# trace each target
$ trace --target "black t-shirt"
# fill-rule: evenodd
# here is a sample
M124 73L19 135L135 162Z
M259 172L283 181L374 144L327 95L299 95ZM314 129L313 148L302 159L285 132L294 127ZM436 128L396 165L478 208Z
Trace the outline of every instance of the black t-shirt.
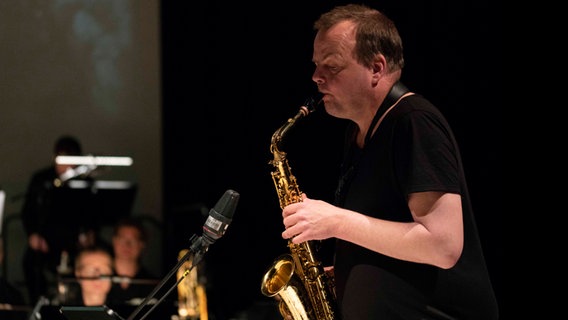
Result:
M498 319L498 311L496 301L482 252L457 144L450 127L442 115L430 102L417 94L402 99L386 116L365 148L360 150L355 146L347 146L348 153L344 166L345 173L337 205L377 218L401 222L411 222L412 217L407 204L408 194L416 192L437 191L461 194L462 199L464 232L464 247L461 257L455 266L446 270L429 265L409 262L391 258L339 239L336 244L335 269L336 290L339 304L344 319Z

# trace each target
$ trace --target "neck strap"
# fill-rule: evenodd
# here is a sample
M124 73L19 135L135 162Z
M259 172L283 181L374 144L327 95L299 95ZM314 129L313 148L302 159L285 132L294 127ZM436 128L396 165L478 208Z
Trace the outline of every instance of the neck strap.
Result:
M409 92L409 89L403 84L400 81L395 83L382 103L375 114L370 125L368 130L364 142L366 146L371 137L374 130L373 130L379 120L391 106L395 104L403 95Z

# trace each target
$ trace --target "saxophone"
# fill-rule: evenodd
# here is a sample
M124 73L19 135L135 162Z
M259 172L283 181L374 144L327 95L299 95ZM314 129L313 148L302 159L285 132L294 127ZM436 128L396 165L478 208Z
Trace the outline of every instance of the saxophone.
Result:
M333 278L326 274L320 261L315 259L315 252L310 240L296 245L289 238L288 245L291 254L284 254L277 258L264 275L261 285L261 292L266 296L276 298L279 302L279 311L284 318L298 320L332 320L338 315L336 304ZM273 134L271 141L270 149L274 158L270 162L275 168L271 175L279 198L280 207L283 208L289 204L302 201L301 193L295 177L291 172L285 152L279 150L280 142L289 129L300 119L306 116L315 110L314 98L309 98L294 117L290 119Z
M198 265L192 268L190 260L189 258L177 271L177 279L179 280L184 277L177 287L178 291L178 317L175 319L184 320L208 320L207 301L205 287L198 278ZM188 251L187 249L182 249L178 255L178 260L184 257Z

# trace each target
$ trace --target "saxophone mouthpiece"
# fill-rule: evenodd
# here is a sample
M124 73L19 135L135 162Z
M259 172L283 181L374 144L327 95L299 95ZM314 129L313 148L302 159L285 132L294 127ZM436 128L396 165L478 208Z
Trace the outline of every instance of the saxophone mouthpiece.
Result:
M307 98L304 103L300 108L298 116L300 117L304 117L315 111L316 111L317 107L322 101L323 96L321 93L317 92L316 94Z
M322 101L323 96L321 93L317 92L316 94L307 98L304 104L301 108L305 114L303 115L307 115L315 111L317 107Z

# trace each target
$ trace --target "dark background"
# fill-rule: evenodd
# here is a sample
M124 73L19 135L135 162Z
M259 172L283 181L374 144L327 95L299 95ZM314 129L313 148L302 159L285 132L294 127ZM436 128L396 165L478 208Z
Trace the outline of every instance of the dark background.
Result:
M262 276L275 258L288 250L280 235L283 229L277 197L270 173L273 169L268 163L272 156L269 149L272 133L297 112L301 105L316 89L310 78L314 68L311 61L313 36L312 23L321 14L342 1L265 2L257 5L240 2L218 2L161 1L163 87L164 209L167 228L165 270L174 265L178 250L188 245L191 234L199 234L206 214L195 208L211 208L228 188L240 193L240 201L232 223L224 236L212 246L206 256L211 290L211 306L221 306L226 316L248 308L256 302L270 300L259 293ZM374 1L366 3L381 10L394 20L403 38L406 63L402 80L413 91L424 95L440 108L450 121L460 145L480 233L496 294L501 298L501 167L501 98L498 92L501 83L499 3L487 1L464 2L446 1ZM292 169L301 189L311 197L331 200L338 174L343 123L326 115L322 108L296 125L287 137L284 149L288 154Z

